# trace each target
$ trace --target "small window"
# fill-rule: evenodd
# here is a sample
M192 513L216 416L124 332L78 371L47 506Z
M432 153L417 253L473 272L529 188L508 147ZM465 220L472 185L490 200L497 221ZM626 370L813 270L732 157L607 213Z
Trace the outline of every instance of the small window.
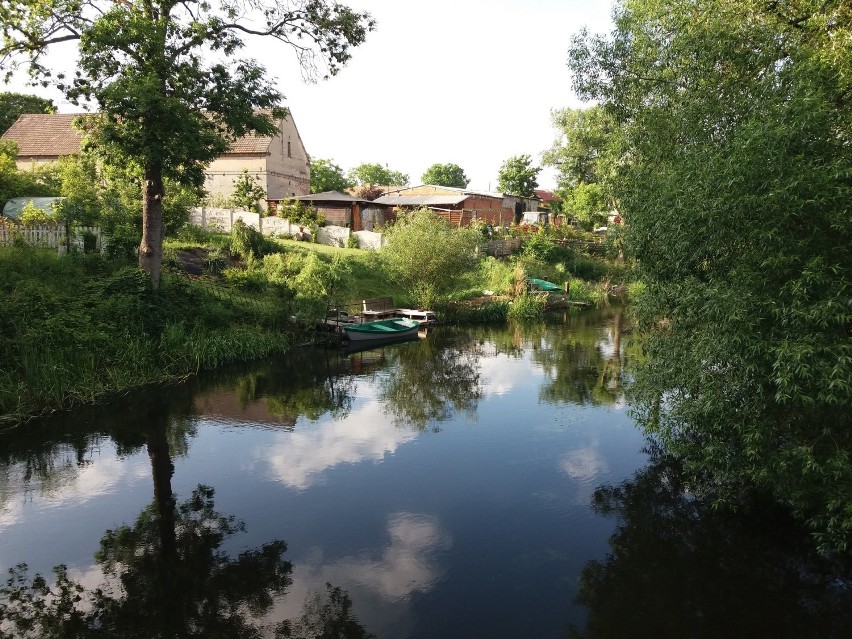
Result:
M287 145L287 154L288 158L292 158L291 148L291 144L290 140L288 140Z

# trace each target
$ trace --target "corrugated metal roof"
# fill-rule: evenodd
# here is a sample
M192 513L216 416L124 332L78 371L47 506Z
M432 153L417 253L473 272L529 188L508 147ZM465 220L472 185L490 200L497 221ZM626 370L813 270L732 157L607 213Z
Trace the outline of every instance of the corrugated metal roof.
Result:
M285 199L312 202L337 202L349 204L355 203L372 204L375 202L346 194L336 191L329 191L320 193L291 197Z
M374 200L376 203L394 206L427 206L456 205L461 203L466 200L469 196L464 194L458 195L442 194L444 195L403 195L391 194Z
M312 201L340 202L351 203L365 201L337 191L328 191L326 192L297 196L288 199L303 201Z
M474 190L465 188L453 187L449 187L437 185L422 184L414 187L406 187L406 189L400 189L403 191L407 189L411 189L427 187L432 187L436 189L448 190L469 195L474 195L494 198L497 199L502 199L505 195L498 192Z

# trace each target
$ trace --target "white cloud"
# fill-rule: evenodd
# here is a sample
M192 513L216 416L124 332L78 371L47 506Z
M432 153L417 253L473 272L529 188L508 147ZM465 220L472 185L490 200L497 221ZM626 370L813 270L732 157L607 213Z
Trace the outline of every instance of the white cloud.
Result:
M403 512L389 516L387 524L388 544L375 552L368 551L355 555L333 559L325 557L322 548L315 548L308 556L296 561L293 574L293 583L285 599L279 602L273 617L278 619L299 617L303 603L312 592L324 591L326 582L342 588L348 592L354 603L353 612L364 627L379 636L406 636L406 630L414 625L409 602L413 594L431 591L445 574L446 570L436 555L452 546L451 538L443 532L436 518L427 515Z
M33 480L27 481L23 478L24 468L20 463L7 468L7 485L14 487L3 499L0 511L0 529L22 522L33 508L45 509L56 508L72 508L117 491L120 485L129 480L150 477L150 468L147 458L137 458L121 459L116 457L114 446L105 441L100 443L99 453L94 453L88 463L78 467L70 449L65 459L60 455L54 461L54 469L46 481Z
M255 451L255 458L269 466L269 472L273 478L293 488L305 489L319 481L324 470L345 463L356 463L368 460L378 463L387 455L393 454L399 446L415 439L418 432L408 431L396 427L383 413L382 405L376 401L369 401L356 411L352 412L345 420L335 421L329 419L295 431L277 435L272 446Z

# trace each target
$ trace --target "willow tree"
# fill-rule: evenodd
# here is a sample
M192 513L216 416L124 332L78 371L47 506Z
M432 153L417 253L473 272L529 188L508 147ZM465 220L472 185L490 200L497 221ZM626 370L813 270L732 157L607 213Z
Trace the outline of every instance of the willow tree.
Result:
M164 178L202 188L205 166L225 151L231 141L252 131L266 136L275 133L274 120L286 114L280 104L282 97L267 78L265 68L255 60L239 56L249 37L272 39L295 51L306 80L335 74L350 58L352 48L362 43L375 24L369 15L327 0L123 0L25 0L0 6L0 27L3 33L0 60L8 78L19 66L27 66L32 77L45 84L53 82L74 103L95 103L99 115L86 119L87 135L108 163L131 168L141 178L143 207L142 237L139 249L139 265L150 274L153 285L158 286L162 259ZM74 77L52 74L43 61L48 49L66 41L77 41L79 54Z
M620 166L616 192L647 291L636 306L643 327L650 336L635 389L640 415L649 428L684 460L695 484L713 490L719 504L737 504L756 489L771 493L809 522L824 548L848 549L852 540L852 339L852 250L852 208L852 5L846 0L621 0L615 11L615 30L608 36L581 35L574 43L569 58L579 92L602 105L618 125L629 161Z

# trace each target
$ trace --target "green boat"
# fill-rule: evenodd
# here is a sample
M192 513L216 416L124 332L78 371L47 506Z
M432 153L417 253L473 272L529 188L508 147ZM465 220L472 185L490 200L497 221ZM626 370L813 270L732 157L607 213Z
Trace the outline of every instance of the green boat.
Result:
M350 341L372 341L397 339L417 335L418 330L421 326L420 322L405 318L392 318L390 319L379 320L357 324L348 324L343 327Z
M538 290L548 292L564 292L562 287L553 283L543 280L530 278L529 281L531 287Z

